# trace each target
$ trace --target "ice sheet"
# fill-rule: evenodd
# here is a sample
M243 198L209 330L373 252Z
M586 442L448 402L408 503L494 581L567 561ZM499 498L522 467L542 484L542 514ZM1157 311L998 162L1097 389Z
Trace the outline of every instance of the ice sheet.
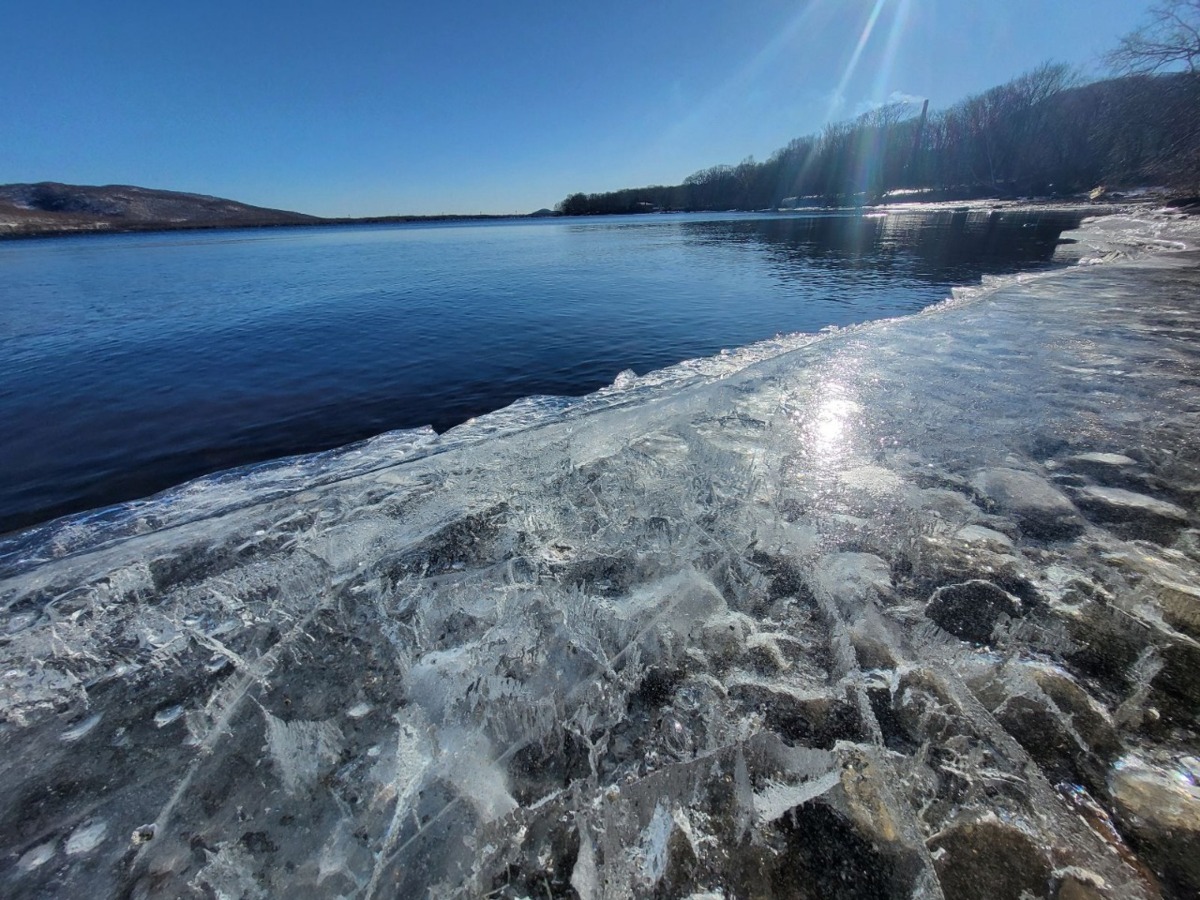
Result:
M634 379L580 401L535 399L442 436L407 432L336 453L203 480L149 501L49 525L5 542L3 563L0 879L5 896L325 896L332 897L937 896L1185 897L1200 888L1196 718L1200 703L1200 464L1195 447L1200 405L1200 268L1194 233L1188 221L1162 216L1091 223L1074 250L1092 264L969 290L925 314L818 336L796 336Z

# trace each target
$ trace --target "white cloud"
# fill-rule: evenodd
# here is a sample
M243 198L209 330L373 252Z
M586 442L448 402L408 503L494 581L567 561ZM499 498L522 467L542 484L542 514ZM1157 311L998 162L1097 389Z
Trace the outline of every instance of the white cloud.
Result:
M923 104L926 98L904 92L895 89L887 98L887 103L903 103L911 105L919 106Z
M914 115L918 112L926 98L898 90L893 90L884 100L862 100L855 106L853 114L855 118L886 106L901 104L908 106Z

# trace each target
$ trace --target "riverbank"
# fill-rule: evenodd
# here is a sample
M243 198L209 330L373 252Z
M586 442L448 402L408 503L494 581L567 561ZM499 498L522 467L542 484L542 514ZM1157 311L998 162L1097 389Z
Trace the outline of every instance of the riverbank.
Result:
M220 198L127 186L98 187L52 184L35 185L0 185L0 240L107 234L169 233L180 231L227 231L342 226L465 223L561 217L547 208L528 214L487 214L393 215L362 217L320 217L280 210L259 208ZM799 215L856 213L860 214L963 209L1019 212L1033 209L1082 211L1089 215L1120 214L1157 209L1170 202L1172 195L1161 188L1094 197L1030 197L1018 199L977 197L957 200L897 197L884 204L849 207L804 206L760 211ZM1194 214L1195 198L1177 201ZM625 214L651 217L661 211L647 212ZM30 199L40 189L48 198Z
M625 380L571 409L530 409L492 429L486 420L370 458L352 457L313 477L188 514L186 492L132 509L118 521L63 523L14 549L4 581L3 704L3 882L10 897L55 893L373 896L721 896L891 896L1184 897L1200 886L1200 804L1196 717L1200 709L1200 529L1194 437L1200 427L1200 260L1191 223L1164 216L1094 220L1075 236L1076 267L986 282L920 314L843 329L708 370Z

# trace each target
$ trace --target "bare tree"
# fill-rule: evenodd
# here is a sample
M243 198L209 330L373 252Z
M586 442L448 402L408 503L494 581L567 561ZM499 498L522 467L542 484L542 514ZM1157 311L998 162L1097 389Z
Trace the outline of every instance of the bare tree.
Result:
M1196 73L1200 62L1200 0L1162 0L1149 8L1149 22L1121 39L1119 45L1105 56L1106 63L1116 72L1122 74L1147 74L1181 67L1190 73Z

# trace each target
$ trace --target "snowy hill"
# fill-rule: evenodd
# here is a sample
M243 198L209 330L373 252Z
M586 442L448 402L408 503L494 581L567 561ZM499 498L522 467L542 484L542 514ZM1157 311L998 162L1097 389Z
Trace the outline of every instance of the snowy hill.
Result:
M0 235L26 235L89 231L122 231L185 228L245 227L315 223L321 219L299 213L258 207L216 197L123 185L85 186L44 182L35 184L0 184Z

